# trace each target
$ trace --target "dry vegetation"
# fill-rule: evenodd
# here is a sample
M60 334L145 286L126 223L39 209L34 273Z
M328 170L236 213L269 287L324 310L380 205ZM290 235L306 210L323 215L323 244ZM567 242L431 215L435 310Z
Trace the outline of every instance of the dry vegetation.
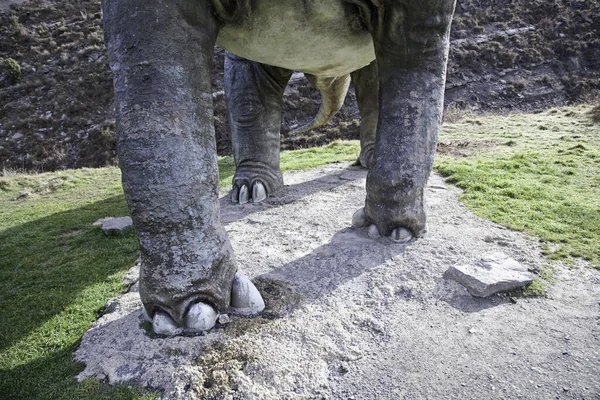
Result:
M76 167L114 165L116 160L111 76L103 43L99 0L54 0L41 2L37 0L0 13L0 169L44 171ZM450 57L447 102L450 107L446 118L456 120L475 112L497 112L546 108L550 106L590 101L600 88L600 2L580 0L532 0L525 3L517 0L463 0L459 2L453 29L453 43ZM304 135L292 136L288 134L290 127L307 121L318 111L319 95L301 79L291 84L285 98L282 128L282 146L285 150L325 144L338 139L358 139L358 115L353 95L348 96L345 106L329 125ZM216 74L213 80L215 95L217 144L220 155L230 152L227 118L222 93L222 52L216 52ZM7 78L9 72L20 68L20 77Z
M446 101L469 104L479 111L494 112L500 110L541 110L560 105L594 101L600 91L600 5L598 1L575 0L530 0L526 2L515 0L464 0L459 2L453 26L453 36L448 73L449 81Z
M14 58L21 66L22 78L20 83L1 89L0 94L0 154L0 168L48 170L86 166L102 166L115 162L114 125L112 111L112 80L103 43L99 1L54 2L46 6L35 2L0 15L0 56Z

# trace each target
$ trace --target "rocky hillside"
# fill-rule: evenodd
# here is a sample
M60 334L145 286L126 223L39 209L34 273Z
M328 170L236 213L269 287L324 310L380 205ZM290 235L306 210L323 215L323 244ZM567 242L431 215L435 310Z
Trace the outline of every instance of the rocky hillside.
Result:
M87 166L92 167L116 164L111 75L103 43L99 0L37 0L30 2L0 0L0 170L29 170L40 171ZM497 112L538 109L584 101L595 101L600 89L600 2L582 0L461 0L454 20L446 96L447 118L452 119L471 112ZM295 75L286 93L282 126L282 144L285 149L320 145L336 139L358 137L358 118L354 95L350 93L342 110L329 125L304 135L292 136L287 133L291 128L312 118L318 110L319 96L300 75ZM227 121L222 89L222 50L215 54L214 99L219 154L227 154L230 149Z

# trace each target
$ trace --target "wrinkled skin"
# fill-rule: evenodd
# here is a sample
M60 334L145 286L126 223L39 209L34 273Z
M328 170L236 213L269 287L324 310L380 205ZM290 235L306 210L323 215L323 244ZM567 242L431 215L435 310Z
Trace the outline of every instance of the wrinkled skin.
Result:
M206 330L219 312L227 312L230 306L251 312L259 310L248 281L238 279L231 246L219 218L217 157L214 134L211 81L212 55L215 42L234 54L226 59L226 92L231 121L234 154L237 168L231 193L234 201L260 201L283 186L279 163L279 134L282 95L292 71L303 71L324 94L345 92L349 74L355 83L361 118L361 163L368 168L366 205L353 216L354 226L367 226L370 236L385 235L401 242L421 235L427 230L423 190L430 173L441 119L450 26L456 0L185 0L169 1L103 0L105 38L114 76L119 156L125 194L141 248L142 260L140 292L146 313L160 333L178 333L181 329ZM323 101L333 110L336 106L336 94Z

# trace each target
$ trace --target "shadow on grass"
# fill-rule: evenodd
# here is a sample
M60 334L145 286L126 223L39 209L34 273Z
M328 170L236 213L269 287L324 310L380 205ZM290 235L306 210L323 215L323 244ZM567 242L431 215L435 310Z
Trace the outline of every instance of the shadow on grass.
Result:
M87 206L58 213L0 232L0 321L0 350L5 350L23 338L41 329L57 315L65 311L81 317L78 309L70 310L78 297L86 296L85 289L102 282L110 281L109 277L131 265L136 258L138 246L133 233L120 237L108 237L97 227L93 227L92 223L99 218L127 214L123 196L116 196ZM88 318L87 324L93 320Z

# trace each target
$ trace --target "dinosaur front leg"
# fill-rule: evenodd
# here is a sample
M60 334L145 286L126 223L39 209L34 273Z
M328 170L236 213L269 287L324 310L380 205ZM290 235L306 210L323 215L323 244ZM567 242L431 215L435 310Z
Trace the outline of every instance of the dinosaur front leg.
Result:
M142 265L140 276L140 294L146 311L158 333L174 334L184 328L198 331L212 327L218 312L225 312L230 305L232 286L236 272L232 251L227 235L220 222L218 196L218 171L213 122L212 93L210 81L213 48L218 28L206 1L190 0L172 2L156 0L104 0L103 7L105 37L114 77L119 158L125 194L141 249ZM238 275L243 284L250 282Z
M236 169L232 184L231 200L242 204L250 201L259 202L283 187L283 178L280 169L280 134L282 99L285 88L292 74L292 71L247 60L227 52L225 63L225 91L231 129L232 143Z
M367 195L364 209L358 211L353 219L355 225L372 225L370 230L383 235L391 235L393 240L404 241L424 235L426 228L426 217L424 189L431 170L442 112L451 19L454 11L455 0L426 0L422 1L404 0L373 0L377 4L374 10L372 31L379 74L379 121L375 148L376 160L367 177Z
M378 99L378 85L377 64L374 60L372 63L352 73L351 77L355 90L360 116L360 141L361 149L359 161L363 167L370 168L375 164L375 147L379 108Z

